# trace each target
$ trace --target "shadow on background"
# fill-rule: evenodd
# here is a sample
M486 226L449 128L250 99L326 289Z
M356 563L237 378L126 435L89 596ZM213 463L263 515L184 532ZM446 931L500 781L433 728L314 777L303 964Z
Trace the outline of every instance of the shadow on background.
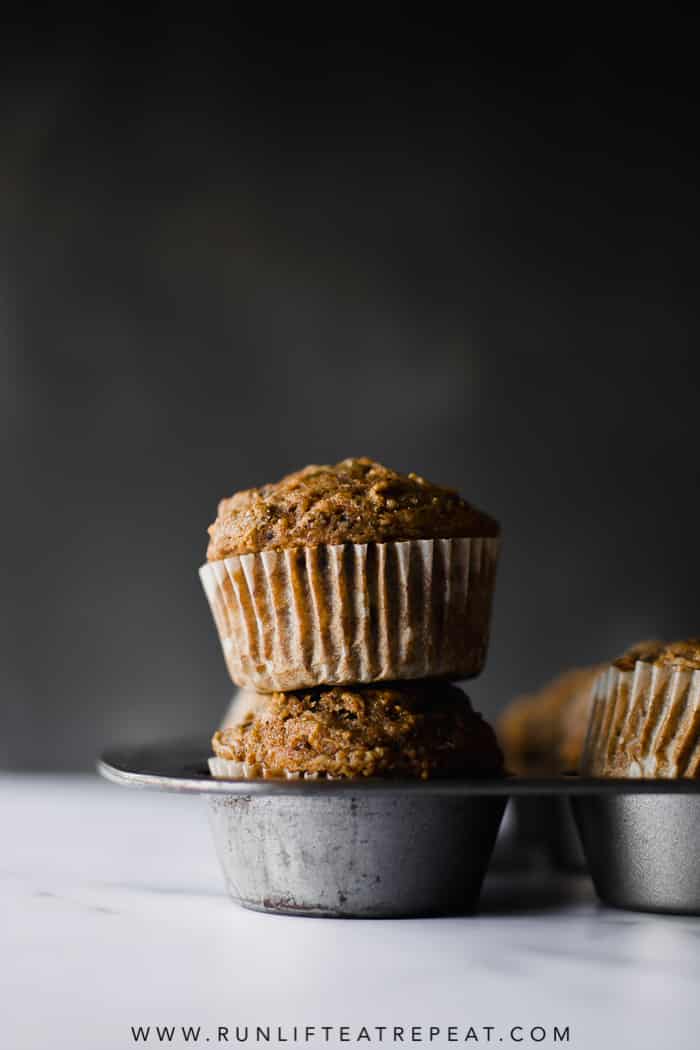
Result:
M5 34L0 111L0 343L5 360L2 541L8 557L2 596L7 627L1 671L6 723L0 761L6 767L87 768L105 743L200 733L220 718L231 690L197 575L218 498L309 463L365 454L454 486L503 521L504 543L489 666L471 690L475 705L491 715L514 693L571 663L599 660L643 636L697 633L697 399L700 375L696 308L697 204L692 34L673 26L673 42L605 51L566 41L556 50L467 46L450 30L420 29L420 41L295 38L280 26L276 38L148 26L138 34Z

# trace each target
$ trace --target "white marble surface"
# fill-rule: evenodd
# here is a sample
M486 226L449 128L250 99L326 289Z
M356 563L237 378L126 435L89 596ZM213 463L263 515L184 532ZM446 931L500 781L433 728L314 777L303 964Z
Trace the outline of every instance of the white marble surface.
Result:
M291 1026L317 1026L308 1047L402 1045L390 1042L391 1027L420 1025L425 1045L530 1047L560 1045L595 1050L633 1046L639 1050L680 1050L698 1046L697 1013L700 988L700 920L618 912L599 908L585 879L569 880L569 903L553 905L544 875L527 879L514 900L512 880L490 877L481 916L461 919L349 922L268 916L240 910L225 897L210 837L204 800L123 789L90 777L0 777L2 913L0 1046L9 1050L121 1050L138 1045L190 1046L176 1030L172 1042L158 1043L155 1026L201 1026L199 1046L217 1046L218 1026L229 1027L229 1045L235 1045L235 1026L272 1026L269 1046L294 1046ZM340 1025L348 1025L351 1041L365 1024L373 1041L342 1042ZM148 1043L134 1043L130 1026L152 1026ZM568 1044L552 1043L554 1025L571 1031ZM548 1034L542 1043L533 1042L527 1030L540 1024ZM457 1026L458 1043L447 1042L449 1025ZM442 1030L429 1044L430 1025ZM390 1026L379 1044L378 1025ZM334 1026L326 1041L320 1025Z

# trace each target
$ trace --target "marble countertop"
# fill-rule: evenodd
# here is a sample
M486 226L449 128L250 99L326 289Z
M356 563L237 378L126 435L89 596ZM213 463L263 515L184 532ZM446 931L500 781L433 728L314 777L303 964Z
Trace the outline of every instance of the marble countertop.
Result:
M627 913L600 908L585 877L558 879L541 870L521 876L489 875L479 916L458 919L347 921L272 916L240 910L227 899L209 833L205 799L118 788L92 777L16 776L0 776L2 915L0 1045L10 1050L117 1050L137 1046L194 1046L209 1046L232 1045L265 1046L392 1046L420 1042L433 1046L564 1046L597 1050L621 1047L682 1050L697 1046L697 1005L700 988L700 919ZM256 1025L269 1035L269 1042L254 1042Z

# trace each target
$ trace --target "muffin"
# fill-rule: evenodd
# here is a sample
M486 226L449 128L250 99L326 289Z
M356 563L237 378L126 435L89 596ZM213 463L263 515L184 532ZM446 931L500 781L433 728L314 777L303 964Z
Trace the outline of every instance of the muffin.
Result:
M595 686L593 709L582 761L582 773L593 776L632 778L700 778L700 637L674 643L648 642L636 646L617 659L598 679Z
M462 690L444 681L417 681L353 687L336 686L268 695L238 724L216 731L212 741L214 755L209 764L214 777L294 777L335 779L377 777L485 776L502 774L502 756L492 729L473 709Z
M224 715L218 726L222 729L237 725L244 721L265 702L266 694L260 694L248 689L237 689L227 707Z
M580 766L592 709L595 683L599 675L604 669L604 665L601 664L582 669L568 699L563 705L559 714L557 748L558 772L576 773Z
M435 485L414 474L402 475L370 459L347 459L333 466L309 466L275 483L238 493L220 502L216 519L209 529L208 563L199 571L215 620L230 675L237 685L264 692L438 676L460 678L477 675L485 662L499 542L499 525L452 490Z
M539 691L514 699L500 718L498 724L499 738L504 749L508 770L522 775L551 775L566 771L575 771L579 764L589 720L594 683L603 666L596 666L572 669L557 676Z

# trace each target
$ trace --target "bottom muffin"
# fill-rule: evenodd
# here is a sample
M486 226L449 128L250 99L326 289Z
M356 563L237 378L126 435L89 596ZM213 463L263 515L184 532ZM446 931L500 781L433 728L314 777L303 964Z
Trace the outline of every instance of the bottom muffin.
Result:
M371 686L323 687L311 690L269 694L254 705L241 723L218 730L212 740L214 756L210 761L211 775L225 777L308 777L349 778L387 776L411 777L500 775L503 770L502 756L492 728L472 708L468 698L460 689L446 682L428 680Z

